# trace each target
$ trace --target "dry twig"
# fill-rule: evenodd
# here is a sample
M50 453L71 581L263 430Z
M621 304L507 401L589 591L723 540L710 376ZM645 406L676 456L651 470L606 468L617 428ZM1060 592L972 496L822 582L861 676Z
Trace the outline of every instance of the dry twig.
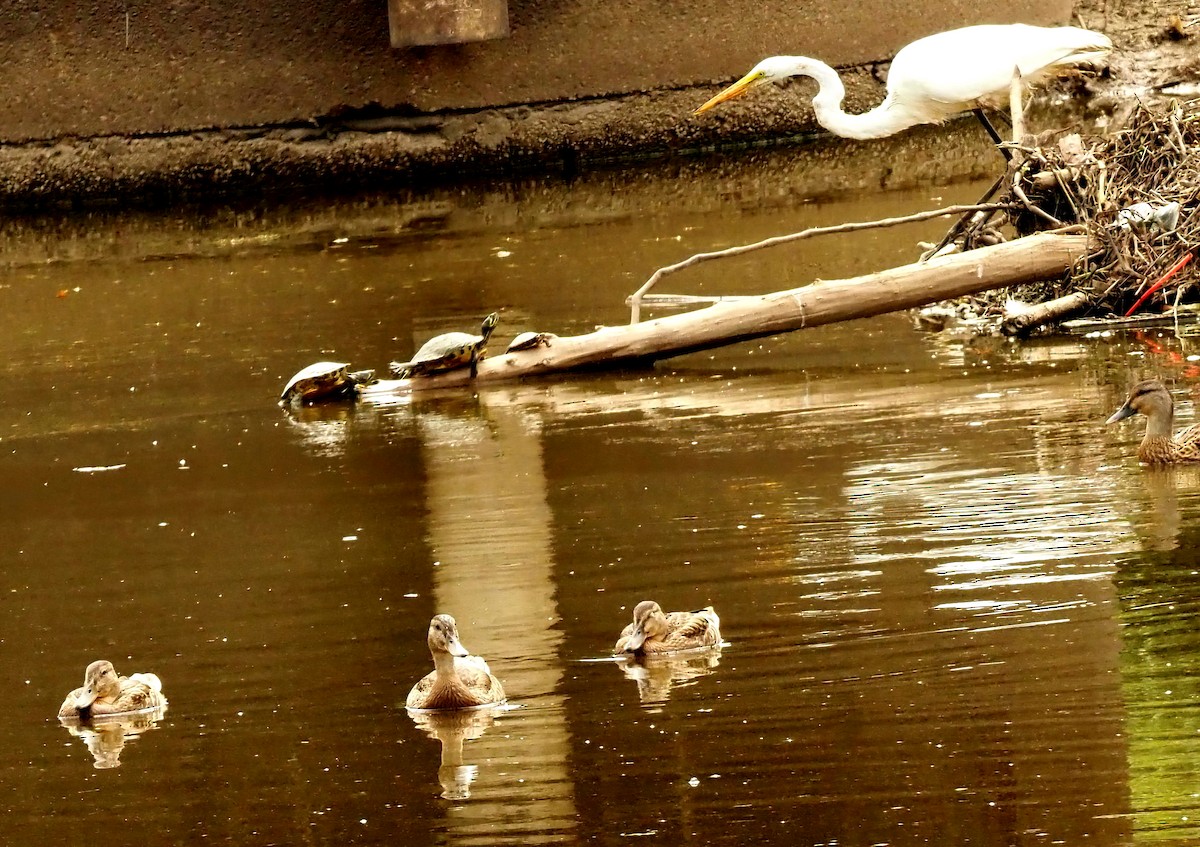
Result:
M626 301L631 307L631 325L640 321L640 306L643 298L663 277L706 261L730 257L819 235L852 232L876 228L883 228L928 220L933 218L970 212L1003 210L1013 208L1011 203L987 203L985 204L957 205L908 215L865 222L855 222L831 226L810 228L796 233L773 237L754 243L694 255L677 263L660 268Z

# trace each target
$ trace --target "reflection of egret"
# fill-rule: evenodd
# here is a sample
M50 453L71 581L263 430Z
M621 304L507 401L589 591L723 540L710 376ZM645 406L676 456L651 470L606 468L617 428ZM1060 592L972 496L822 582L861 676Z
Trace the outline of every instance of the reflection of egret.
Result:
M134 715L118 715L95 718L89 722L82 722L74 718L64 717L59 719L71 735L82 739L93 756L95 769L109 769L121 766L120 757L127 739L132 739L156 727L159 720L164 716L166 709L165 704L155 710Z
M720 660L722 649L718 646L688 653L662 654L639 657L628 656L619 664L626 678L636 681L640 700L645 705L666 703L674 686L690 684L700 677L713 673Z
M699 113L759 85L798 76L810 76L820 86L812 102L817 121L835 135L856 139L886 137L918 124L939 123L960 112L994 104L993 99L1010 91L1016 75L1025 83L1061 67L1098 60L1113 46L1106 35L1075 27L1039 27L1015 24L972 26L931 35L908 44L895 55L888 74L886 98L879 106L863 114L847 114L841 107L846 92L838 73L823 61L803 56L776 56L765 59L739 80L698 108Z
M478 766L464 763L463 757L464 741L478 739L494 721L495 710L482 710L439 712L408 712L415 724L442 745L438 777L443 791L441 797L452 800L464 800L470 797L470 786L478 772Z

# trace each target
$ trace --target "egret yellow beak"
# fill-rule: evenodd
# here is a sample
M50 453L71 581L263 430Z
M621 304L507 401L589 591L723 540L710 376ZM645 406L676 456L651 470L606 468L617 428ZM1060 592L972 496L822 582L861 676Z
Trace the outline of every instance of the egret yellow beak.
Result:
M723 90L694 111L695 115L706 111L721 103L741 95L765 79L759 71L752 71L745 76Z

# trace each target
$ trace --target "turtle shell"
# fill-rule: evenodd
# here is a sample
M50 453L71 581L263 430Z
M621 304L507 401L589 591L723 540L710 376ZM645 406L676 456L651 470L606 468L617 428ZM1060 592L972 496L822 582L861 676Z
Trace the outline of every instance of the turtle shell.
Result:
M512 339L507 348L506 352L510 353L525 350L534 349L540 346L550 346L552 341L558 337L551 333L527 331L519 334Z
M329 399L340 398L352 395L357 384L371 381L375 375L373 371L348 372L348 363L329 362L325 361L312 364L299 371L289 380L280 396L280 404L297 406Z
M487 340L485 336L459 332L449 332L435 337L426 342L417 352L410 363L414 366L421 366L428 371L442 369L448 369L468 363L470 359Z

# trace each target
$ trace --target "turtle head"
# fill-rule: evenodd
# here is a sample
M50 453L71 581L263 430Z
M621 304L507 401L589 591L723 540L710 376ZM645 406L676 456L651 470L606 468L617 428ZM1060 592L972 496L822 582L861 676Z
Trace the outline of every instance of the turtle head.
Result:
M483 320L481 328L481 335L486 339L489 337L499 324L499 316L498 312L491 313Z

